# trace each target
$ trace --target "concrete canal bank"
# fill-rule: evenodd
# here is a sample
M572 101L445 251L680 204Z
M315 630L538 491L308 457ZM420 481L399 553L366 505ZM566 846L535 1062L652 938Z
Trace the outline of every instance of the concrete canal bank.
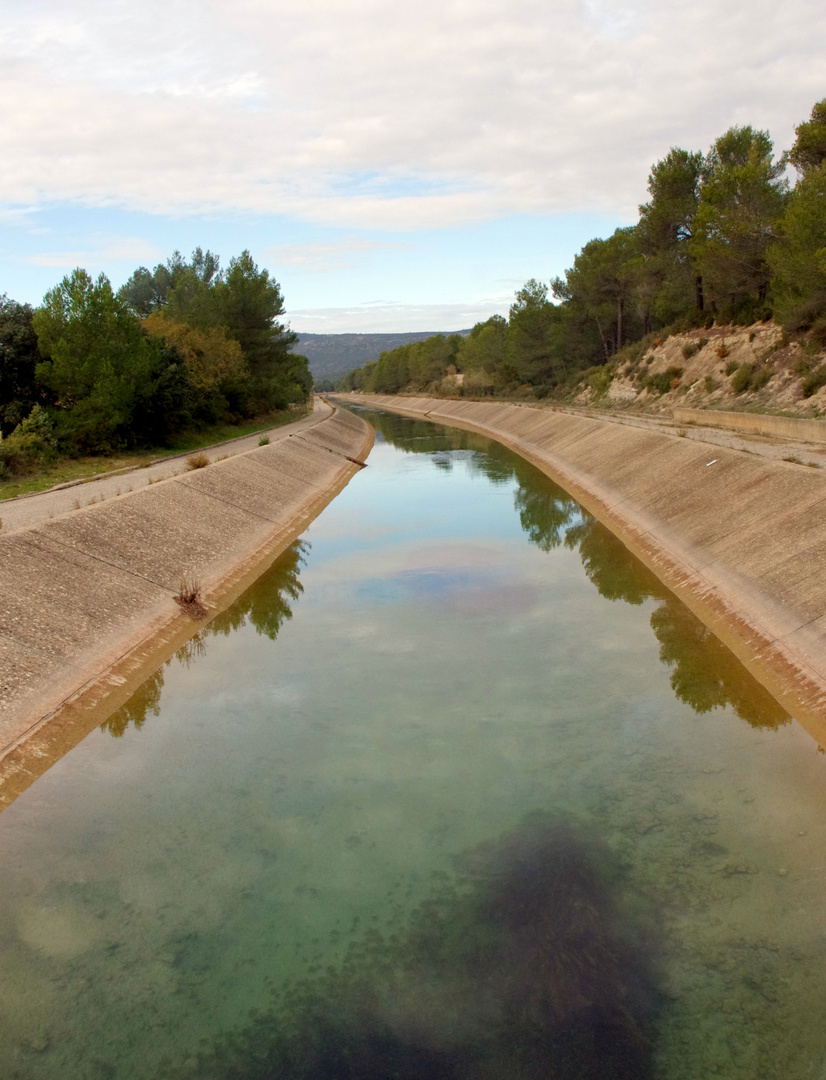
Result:
M512 448L562 485L627 544L725 643L822 744L826 745L826 476L820 469L763 458L669 434L554 410L501 403L374 395L340 395L345 400L481 432Z
M372 446L373 430L353 414L340 409L312 427L302 424L277 442L68 513L0 537L0 808L12 800L56 759L129 696L145 677L193 634L196 625L174 600L183 579L197 580L209 614L229 604L290 543L355 474Z

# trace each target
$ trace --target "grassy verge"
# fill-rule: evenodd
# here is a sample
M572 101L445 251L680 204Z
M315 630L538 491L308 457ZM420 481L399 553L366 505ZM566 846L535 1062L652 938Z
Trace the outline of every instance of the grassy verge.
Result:
M308 407L256 417L237 425L222 423L183 434L172 446L150 448L110 455L60 459L44 471L0 483L0 501L20 495L42 491L60 484L87 479L120 469L146 467L156 461L182 453L186 453L228 440L242 437L294 422L310 412Z

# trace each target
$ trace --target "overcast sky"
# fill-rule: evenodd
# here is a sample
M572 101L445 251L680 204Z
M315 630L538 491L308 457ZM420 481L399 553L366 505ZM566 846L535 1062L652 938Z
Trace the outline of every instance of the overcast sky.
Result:
M74 265L107 274L117 286L140 264L149 266L200 244L227 259L245 248L281 282L293 329L318 332L460 328L507 308L515 290L531 276L546 280L565 271L584 242L635 221L650 167L674 145L702 150L734 123L770 130L778 153L792 144L795 128L826 93L826 4L812 0L632 0L231 0L3 0L0 29L0 293L34 303Z

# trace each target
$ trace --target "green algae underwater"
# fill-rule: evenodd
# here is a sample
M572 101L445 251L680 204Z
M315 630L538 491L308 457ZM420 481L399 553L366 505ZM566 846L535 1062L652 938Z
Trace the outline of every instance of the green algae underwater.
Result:
M367 411L379 435L368 467L236 605L212 620L120 710L0 816L0 1075L18 1080L56 1077L193 1080L454 1080L826 1076L824 866L826 773L816 745L707 630L593 518L533 467L486 439L422 422Z

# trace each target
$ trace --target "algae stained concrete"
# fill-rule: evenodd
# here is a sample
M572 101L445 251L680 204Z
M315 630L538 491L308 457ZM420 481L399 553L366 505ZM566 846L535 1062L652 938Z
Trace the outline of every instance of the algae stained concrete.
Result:
M352 401L482 432L513 448L559 482L605 523L701 617L822 744L826 744L826 472L791 463L767 459L654 430L548 409L502 403L354 394Z
M338 410L313 427L304 426L271 444L0 537L0 806L12 799L63 750L120 703L151 670L197 630L198 624L183 614L174 599L183 578L199 580L208 610L225 606L283 550L358 470L372 443L372 429L350 412Z

